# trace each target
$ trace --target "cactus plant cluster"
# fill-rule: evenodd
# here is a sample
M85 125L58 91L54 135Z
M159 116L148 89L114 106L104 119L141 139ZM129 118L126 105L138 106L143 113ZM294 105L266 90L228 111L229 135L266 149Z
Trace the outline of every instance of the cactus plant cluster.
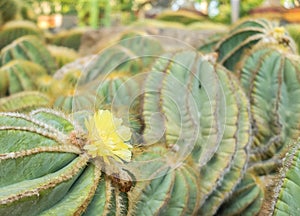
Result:
M0 35L10 35L10 39L1 47L0 60L0 215L183 215L255 215L269 213L277 215L292 214L297 211L299 176L297 172L299 165L299 147L296 141L300 135L298 112L300 91L299 73L300 57L296 55L295 43L284 28L265 20L243 20L233 27L228 33L199 46L198 50L186 49L164 52L164 44L155 38L135 32L124 34L119 42L94 55L80 56L76 51L80 44L77 33L74 37L64 35L50 43L36 27L11 25L0 30Z

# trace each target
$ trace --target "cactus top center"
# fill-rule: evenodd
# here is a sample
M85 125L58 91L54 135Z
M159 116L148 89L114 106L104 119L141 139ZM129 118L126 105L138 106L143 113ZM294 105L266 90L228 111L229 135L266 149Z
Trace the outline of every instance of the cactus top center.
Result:
M100 110L90 117L85 121L85 125L88 131L88 143L83 147L92 158L101 157L103 158L104 162L109 163L109 156L119 162L123 163L123 161L130 162L132 154L131 150L132 146L128 143L131 138L131 133L130 129L122 124L122 119L117 118L113 116L111 112L107 110Z

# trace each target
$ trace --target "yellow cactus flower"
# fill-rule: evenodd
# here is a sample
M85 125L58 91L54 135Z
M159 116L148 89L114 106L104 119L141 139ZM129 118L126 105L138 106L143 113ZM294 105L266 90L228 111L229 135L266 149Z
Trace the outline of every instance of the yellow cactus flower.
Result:
M100 110L84 122L88 131L88 138L89 142L84 147L88 154L92 156L93 158L98 157L102 157L106 163L109 163L108 157L112 157L117 161L122 163L123 161L130 162L132 154L131 150L132 146L126 142L130 140L131 136L131 132L129 128L122 125L122 119L115 118L110 111L106 110Z
M274 27L272 34L275 39L279 39L283 37L285 33L285 29L282 27L276 27L275 29Z

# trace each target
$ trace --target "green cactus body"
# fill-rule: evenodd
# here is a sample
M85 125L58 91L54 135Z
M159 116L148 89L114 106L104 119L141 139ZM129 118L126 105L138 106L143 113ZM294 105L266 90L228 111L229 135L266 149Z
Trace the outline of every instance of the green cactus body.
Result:
M40 39L34 36L28 36L28 35L19 38L1 50L0 55L1 64L3 65L15 59L21 59L31 61L38 64L42 66L46 69L48 74L52 74L56 71L57 67L55 61L46 47Z
M253 121L254 135L254 143L251 150L251 154L250 167L258 173L263 174L272 172L281 163L280 160L287 150L289 145L297 139L300 134L298 112L300 92L299 71L300 60L298 56L293 55L277 47L263 46L255 48L243 58L239 72L241 83L250 99L251 103L251 109Z
M136 153L132 161L141 161L138 167L139 171L146 170L149 174L148 178L143 181L138 181L134 187L129 193L129 208L128 215L145 215L149 216L156 215L194 215L199 205L200 194L199 191L199 185L197 181L199 177L199 173L196 168L190 166L187 161L176 168L172 167L172 162L176 162L176 152L171 153L169 149L160 144L156 144L149 147L145 147L141 153Z
M188 153L193 143L191 157L200 170L200 176L198 181L200 186L200 208L197 214L214 215L223 202L230 197L232 192L243 176L246 171L251 140L250 109L248 101L237 79L221 66L215 65L193 52L185 51L171 55L167 55L155 62L151 71L148 75L144 85L145 91L142 108L145 127L143 133L143 138L146 143L157 141L164 141L169 146L176 146L183 151ZM163 117L153 118L154 113L162 113ZM182 129L179 124L185 125L189 132ZM175 96L180 92L180 98ZM184 139L183 144L181 139L182 135ZM196 99L194 104L192 98Z
M271 205L271 209L272 215L281 216L293 215L297 215L299 211L299 202L300 198L299 195L300 193L299 188L300 182L299 171L300 163L299 144L296 144L292 150L287 154L285 158L284 165L280 173L279 179L280 179L277 183L274 193L274 197L273 202Z
M50 99L45 95L39 92L35 91L25 91L23 92L17 93L10 96L6 97L0 99L0 111L3 112L27 112L37 108L44 107L49 107L51 103L50 104Z
M218 215L226 216L239 215L245 215L249 216L256 215L261 211L263 205L264 197L264 187L261 181L256 177L248 173L244 177L234 190L232 195L230 199L223 203L217 214Z
M251 142L251 138L252 134L250 122L250 112L248 100L245 95L235 77L230 74L230 72L221 67L217 66L216 69L218 76L222 84L222 88L225 95L225 101L219 105L227 107L225 114L225 127L221 142L215 154L207 164L201 168L200 181L204 183L201 191L203 195L201 202L202 205L199 211L200 214L214 215L220 206L228 197L232 196L232 192L243 176L246 171L248 160L249 149Z
M264 43L272 43L284 46L296 52L296 48L295 44L293 40L283 28L269 21L262 19L250 19L242 21L232 28L228 35L221 40L219 42L215 47L215 51L219 53L218 61L223 65L230 70L235 71L237 63L239 62L246 49L251 49L255 44L259 42Z
M5 24L0 30L0 50L6 46L7 45L11 43L16 39L23 36L28 35L34 35L40 38L42 38L42 33L34 23L27 21L23 21L17 20L19 21L12 21Z
M214 52L215 49L214 48L221 39L223 36L224 38L224 34L215 34L217 35L213 35L213 36L208 38L208 39L203 40L201 44L199 45L197 49L204 54L208 54L209 53Z
M0 85L0 96L8 96L12 94L26 90L36 90L37 86L36 79L41 76L46 75L47 73L45 69L39 65L28 61L22 60L13 60L0 68L0 74L1 78Z
M60 68L66 64L67 64L74 61L79 57L77 52L72 49L66 48L68 47L63 47L51 45L48 45L47 48L51 54L51 56L55 59L57 67Z

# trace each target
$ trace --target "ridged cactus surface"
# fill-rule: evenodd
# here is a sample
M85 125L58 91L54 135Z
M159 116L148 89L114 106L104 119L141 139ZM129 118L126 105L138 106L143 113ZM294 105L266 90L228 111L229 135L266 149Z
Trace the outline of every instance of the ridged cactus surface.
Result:
M263 19L247 19L236 24L228 34L221 40L218 43L215 47L215 51L218 52L218 61L227 68L234 71L237 64L240 60L246 49L250 49L259 42L263 43L276 44L286 47L296 52L296 46L293 40L285 29L277 24L267 20Z
M57 65L59 69L60 68L67 64L76 60L79 56L77 52L72 49L70 49L66 47L56 46L52 45L48 45L47 48L49 51L51 55L55 60Z
M38 64L42 66L47 70L48 74L52 74L56 71L57 67L54 58L53 58L43 42L38 38L35 36L28 35L30 36L24 36L19 38L11 43L1 50L0 55L0 64L4 65L5 64L15 59L21 59L31 61Z
M272 203L270 203L271 207L271 211L274 215L278 216L291 215L297 215L299 211L299 202L300 198L299 196L300 192L299 188L300 182L299 172L300 164L299 143L298 141L294 148L286 155L284 163L284 167L282 168L278 177L279 179L275 188L274 193L274 199Z
M259 46L244 56L239 72L241 83L250 99L252 117L254 132L254 143L251 150L251 157L250 168L261 174L267 174L275 171L277 166L281 163L280 160L286 152L291 144L300 136L299 120L300 118L298 110L300 102L300 84L299 79L300 61L299 56L294 55L283 49L271 46Z
M7 45L11 43L16 39L23 36L28 35L34 35L40 38L42 38L42 32L38 28L33 22L25 21L17 20L19 21L12 21L7 23L3 26L1 27L0 32L0 50Z
M38 77L43 76L47 74L47 72L44 68L39 65L29 61L21 60L13 60L6 64L0 68L0 74L1 78L0 85L0 97L8 96L14 93L20 92L26 90L37 90L38 88L37 81Z

